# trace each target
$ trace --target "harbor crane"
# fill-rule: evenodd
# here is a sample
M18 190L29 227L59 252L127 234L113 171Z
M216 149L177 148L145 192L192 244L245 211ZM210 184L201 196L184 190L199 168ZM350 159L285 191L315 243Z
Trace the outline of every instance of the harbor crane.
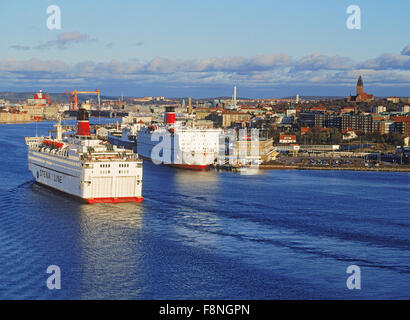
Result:
M72 110L73 106L73 102L74 102L72 98L68 93L67 90L65 91L58 96L63 96L65 94L69 100L70 102L70 107Z
M51 106L53 104L50 98L50 96L48 92L46 92L46 99L49 106ZM54 101L54 107L57 107L57 99L55 96Z
M70 94L75 97L74 98L73 110L77 110L78 102L78 94L97 94L98 96L98 107L100 111L100 93L99 89L94 90L96 91L81 91L75 90Z

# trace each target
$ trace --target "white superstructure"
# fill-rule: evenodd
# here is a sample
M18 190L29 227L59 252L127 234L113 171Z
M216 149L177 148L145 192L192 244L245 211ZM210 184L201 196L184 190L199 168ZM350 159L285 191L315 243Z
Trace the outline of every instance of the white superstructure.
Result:
M218 155L219 147L219 138L221 133L221 129L205 129L186 127L175 123L175 114L173 110L168 110L165 115L165 125L154 125L141 128L137 135L137 153L143 157L151 160L157 164L164 164L177 167L196 170L203 170L209 168L210 165L214 163Z
M57 138L39 137L26 137L26 143L28 147L28 166L36 182L80 198L89 203L103 202L107 203L128 202L142 202L142 161L133 151L117 147L98 139L90 134L87 114L85 109L78 109L78 131L75 136L62 138L61 122L57 126Z

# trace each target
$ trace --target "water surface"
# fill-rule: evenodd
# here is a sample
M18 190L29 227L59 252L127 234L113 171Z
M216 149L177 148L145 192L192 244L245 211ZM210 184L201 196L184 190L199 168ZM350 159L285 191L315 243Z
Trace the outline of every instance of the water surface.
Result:
M225 172L193 172L158 166L144 161L143 204L106 204L88 205L34 183L27 168L25 135L35 135L36 124L0 125L0 148L2 173L0 177L0 298L7 299L354 299L410 299L410 203L409 196L410 176L406 173L327 171L267 171L255 176L246 176ZM351 291L346 288L346 268L353 263L361 268L362 290ZM46 286L48 265L59 265L62 273L62 289L50 291ZM45 134L53 127L51 122L38 123L38 133Z

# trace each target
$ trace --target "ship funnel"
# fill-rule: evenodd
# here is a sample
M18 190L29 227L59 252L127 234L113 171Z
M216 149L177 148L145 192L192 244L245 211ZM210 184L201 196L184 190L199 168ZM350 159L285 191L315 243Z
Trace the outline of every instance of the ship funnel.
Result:
M78 111L77 114L77 135L82 136L90 136L89 118L87 110L81 107Z
M175 124L175 107L166 107L166 111L164 115L164 120L165 124Z

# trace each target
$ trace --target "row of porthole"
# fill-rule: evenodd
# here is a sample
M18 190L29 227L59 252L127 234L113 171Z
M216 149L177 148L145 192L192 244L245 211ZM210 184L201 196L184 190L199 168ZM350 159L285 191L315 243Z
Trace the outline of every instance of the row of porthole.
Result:
M100 170L100 174L110 174L110 170ZM119 174L129 174L129 170L119 170Z

